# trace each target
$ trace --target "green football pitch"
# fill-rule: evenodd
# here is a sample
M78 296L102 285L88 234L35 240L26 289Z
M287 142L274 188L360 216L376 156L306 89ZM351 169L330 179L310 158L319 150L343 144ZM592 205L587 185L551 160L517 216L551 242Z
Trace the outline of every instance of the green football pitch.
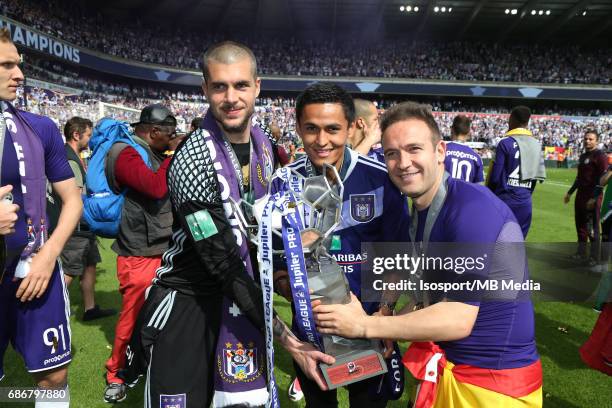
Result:
M612 407L612 378L586 367L579 358L578 349L587 338L597 318L590 304L551 302L535 303L536 337L544 371L544 406L549 407ZM109 406L103 402L104 382L103 378L104 364L109 355L114 334L115 317L89 322L82 322L81 298L77 285L70 287L73 359L69 371L69 378L72 407L84 408ZM534 242L570 242L575 240L572 205L565 206L561 200L575 177L575 170L549 169L547 182L538 186L534 195L533 221L528 241ZM110 241L102 240L101 247L103 262L98 265L97 302L103 307L120 308L120 299L115 271L115 256L110 249ZM4 359L5 378L0 385L4 387L24 387L33 385L31 378L24 369L22 359L10 348ZM304 407L304 402L294 403L287 399L286 392L293 374L292 364L286 353L279 350L276 354L276 373L282 407ZM143 386L139 384L131 390L127 399L119 406L130 407L142 407ZM414 383L407 373L407 388L401 400L390 402L388 407L406 407L414 389ZM277 299L274 306L287 322L290 318L290 307L284 299ZM340 407L348 407L347 394L341 390L339 394ZM0 406L29 406L26 404L12 404L0 403Z

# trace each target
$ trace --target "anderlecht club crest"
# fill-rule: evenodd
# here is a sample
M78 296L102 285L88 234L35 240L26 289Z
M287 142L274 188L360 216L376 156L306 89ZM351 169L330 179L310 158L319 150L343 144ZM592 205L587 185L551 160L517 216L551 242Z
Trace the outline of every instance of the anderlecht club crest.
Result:
M355 221L363 223L368 222L374 218L375 212L375 198L374 194L359 194L355 195L350 195L350 204L351 216Z
M234 380L239 381L248 381L253 375L257 373L257 349L253 347L249 348L245 348L242 344L238 343L235 348L231 347L224 348L224 371L225 375Z

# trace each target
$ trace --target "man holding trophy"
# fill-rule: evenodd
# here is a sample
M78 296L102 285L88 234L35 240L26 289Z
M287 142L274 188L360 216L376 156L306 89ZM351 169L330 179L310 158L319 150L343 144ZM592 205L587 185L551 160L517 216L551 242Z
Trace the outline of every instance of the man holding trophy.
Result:
M348 304L324 305L315 300L313 310L319 332L352 338L395 339L413 342L402 360L414 377L420 380L415 406L419 408L466 407L542 407L542 369L535 341L534 314L529 292L503 289L486 291L467 290L453 291L415 311L409 303L395 316L367 316L354 295ZM428 251L438 243L451 244L453 249L460 248L463 256L483 249L491 254L482 273L473 274L467 279L527 281L529 277L521 228L509 207L484 187L451 178L444 168L446 146L429 107L406 101L387 110L380 121L386 162L392 182L413 201L414 208L410 233L412 243L426 245ZM434 280L444 272L444 268L423 271L423 280ZM463 272L451 272L451 276L461 282Z
M293 330L301 340L308 341L326 353L336 356L336 365L321 365L329 391L323 391L306 376L299 365L295 364L296 373L305 396L307 407L337 407L336 387L347 385L351 407L384 407L389 399L398 399L403 390L403 373L399 359L399 350L394 350L391 342L384 353L380 341L350 340L334 336L322 336L316 332L310 308L310 300L319 299L325 303L347 303L350 298L349 290L359 297L361 293L361 265L369 255L361 250L361 242L402 242L407 240L408 222L407 205L400 192L391 182L383 165L346 147L347 138L354 129L355 109L351 96L337 85L319 83L310 86L299 95L296 101L297 132L302 139L307 156L278 171L272 181L270 198L260 225L260 236L269 237L274 218L272 207L283 213L282 234L278 234L278 221L275 233L282 236L286 259L275 259L273 279L276 290L293 303ZM392 315L394 306L391 302L372 302L363 304L364 311L369 314ZM265 240L259 246L267 248ZM385 363L383 353L389 358Z

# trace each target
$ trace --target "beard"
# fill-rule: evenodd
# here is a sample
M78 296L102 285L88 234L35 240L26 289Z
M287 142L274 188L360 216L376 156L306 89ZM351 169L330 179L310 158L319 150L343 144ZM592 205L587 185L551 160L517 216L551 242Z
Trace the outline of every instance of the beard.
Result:
M250 108L252 109L246 111L246 115L242 122L237 125L231 126L227 125L216 116L213 109L213 115L218 123L225 132L229 134L235 134L244 132L249 124L251 118L254 112L254 107Z

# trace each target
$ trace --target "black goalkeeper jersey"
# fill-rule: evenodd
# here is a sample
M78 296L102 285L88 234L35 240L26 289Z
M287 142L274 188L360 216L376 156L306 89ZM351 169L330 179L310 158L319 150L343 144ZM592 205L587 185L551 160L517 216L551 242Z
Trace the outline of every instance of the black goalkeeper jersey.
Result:
M239 254L239 249L223 208L217 178L209 150L204 140L201 130L197 130L181 143L176 151L167 171L168 192L172 203L174 221L170 247L162 256L162 263L156 274L153 284L174 289L182 293L193 296L220 297L227 296L249 317L256 327L264 327L264 320L261 289L248 274ZM196 241L189 228L189 220L193 221L193 215L202 210L207 210L218 232L206 238L200 238Z

